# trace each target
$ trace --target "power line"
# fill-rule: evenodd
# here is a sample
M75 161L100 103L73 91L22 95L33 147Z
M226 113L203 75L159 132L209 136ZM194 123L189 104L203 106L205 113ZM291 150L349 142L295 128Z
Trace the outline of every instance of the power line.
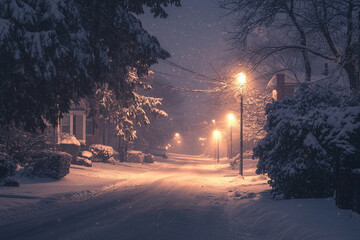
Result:
M218 81L218 79L212 78L196 72L180 65L168 60L166 60L160 59L160 61L169 65L177 68L182 70L193 74L209 80L216 81Z
M161 86L165 88L167 88L172 90L188 92L206 93L213 93L219 91L218 88L211 89L207 90L199 89L193 89L177 87L172 86L168 85L166 85L162 83L153 82L153 84Z
M202 83L205 83L218 84L218 83L212 81L202 80L196 79L192 79L180 76L174 75L169 73L165 73L157 70L151 70L154 72L159 74L173 77L186 80L191 81Z

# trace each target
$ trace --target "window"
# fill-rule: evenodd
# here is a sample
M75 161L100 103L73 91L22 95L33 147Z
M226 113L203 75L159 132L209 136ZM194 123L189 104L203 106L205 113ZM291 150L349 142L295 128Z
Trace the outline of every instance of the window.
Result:
M92 119L87 119L86 122L86 134L89 135L95 135L95 121Z
M61 123L61 131L65 133L69 133L70 135L70 116L68 115L66 115L62 118Z

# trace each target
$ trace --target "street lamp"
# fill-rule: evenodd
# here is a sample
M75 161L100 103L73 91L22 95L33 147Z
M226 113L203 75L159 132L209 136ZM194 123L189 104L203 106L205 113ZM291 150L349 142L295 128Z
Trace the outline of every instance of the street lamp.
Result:
M245 74L241 72L236 76L239 86L240 104L240 160L239 173L242 177L243 175L243 92L244 86L246 82L246 76Z
M175 138L177 138L181 135L179 133L175 133Z
M216 160L217 151L216 153L217 149L216 151L216 141L215 143L215 147L214 150L215 148L214 156L214 160ZM214 119L213 118L212 122L214 126L214 130L216 126L216 120Z
M231 113L232 114L228 114L228 118L230 122L230 154L229 156L231 162L232 156L232 123L234 119L234 115Z
M216 140L217 150L217 162L219 165L219 139L220 133L217 129L216 131L215 129L214 134Z

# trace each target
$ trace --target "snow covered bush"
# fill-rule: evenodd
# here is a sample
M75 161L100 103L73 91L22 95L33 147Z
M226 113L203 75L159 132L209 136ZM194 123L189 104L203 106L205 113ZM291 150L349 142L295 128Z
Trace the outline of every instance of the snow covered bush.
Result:
M81 153L80 151L80 156L84 158L90 159L94 156L93 155L90 151L82 151Z
M6 178L7 176L15 174L14 173L16 168L16 164L14 164L10 157L7 154L3 153L0 152L0 179Z
M81 144L77 138L73 135L71 135L68 133L60 132L59 136L60 140L60 144L69 144L79 146L81 146Z
M154 156L150 154L144 154L143 161L143 162L148 163L153 163L154 161Z
M144 154L144 153L140 151L136 151L132 150L127 153L127 157L126 160L127 162L140 163L153 163L154 161L154 156L150 154Z
M63 177L69 173L70 164L73 156L69 154L64 152L46 151L42 151L33 156L34 162L32 174L36 176L43 177L47 177L55 179L59 179Z
M89 149L93 155L92 159L93 161L102 162L107 162L109 158L110 158L114 155L114 151L112 147L110 146L103 145L99 144L92 144L89 148Z
M126 161L129 162L138 163L142 163L143 161L143 153L139 151L129 151L128 153L127 151L127 156Z
M18 180L15 179L10 177L8 177L4 179L4 186L11 187L18 187L20 186L20 182L19 184Z
M267 121L264 128L267 134L253 150L253 158L259 158L256 174L267 174L270 179L269 183L273 190L273 195L282 195L286 198L326 197L333 194L336 177L341 169L354 167L360 163L360 113L359 98L342 89L338 89L332 86L328 87L324 86L303 84L297 92L295 97L271 103L266 106Z
M41 151L51 146L50 140L46 134L39 134L26 132L15 128L5 129L0 127L0 152L6 153L10 157L14 163L24 166L32 163L32 155L37 152Z
M92 161L86 158L82 157L73 157L71 163L71 164L84 166L88 167L92 167Z

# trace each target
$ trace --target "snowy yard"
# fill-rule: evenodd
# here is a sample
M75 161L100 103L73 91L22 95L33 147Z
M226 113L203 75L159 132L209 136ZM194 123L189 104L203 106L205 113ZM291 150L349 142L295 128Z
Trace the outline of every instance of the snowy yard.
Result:
M360 239L360 218L349 211L336 208L333 199L311 199L277 200L270 197L266 177L255 175L256 161L245 158L244 169L245 179L237 175L238 169L232 170L226 159L222 159L220 165L216 165L214 159L197 156L170 154L169 159L163 160L159 158L152 164L123 163L116 165L97 163L91 168L72 165L69 175L58 181L38 178L31 179L25 178L20 179L21 184L19 188L0 187L0 239Z

